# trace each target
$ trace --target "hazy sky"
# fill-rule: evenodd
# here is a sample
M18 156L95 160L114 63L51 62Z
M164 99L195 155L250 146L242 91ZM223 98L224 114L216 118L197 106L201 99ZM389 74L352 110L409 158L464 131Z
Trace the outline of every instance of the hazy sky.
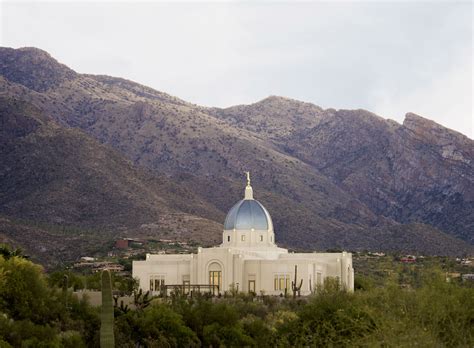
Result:
M1 1L1 20L0 45L12 47L34 46L46 50L61 62L82 73L106 74L130 79L197 104L224 107L255 102L269 95L280 95L314 103L325 108L365 108L382 116L402 122L406 112L414 112L474 138L472 74L473 46L473 4L469 2L244 2L206 3L106 2L26 2L18 1Z

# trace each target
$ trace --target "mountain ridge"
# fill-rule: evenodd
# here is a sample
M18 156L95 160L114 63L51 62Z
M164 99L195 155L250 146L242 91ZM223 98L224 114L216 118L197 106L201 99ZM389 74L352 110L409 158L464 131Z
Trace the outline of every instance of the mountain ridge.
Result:
M391 119L382 117L364 109L339 109L329 108L325 109L312 102L307 102L285 96L273 95L268 96L249 104L240 104L223 107L205 107L194 103L188 102L176 97L158 90L130 80L129 79L107 75L87 74L81 74L59 62L46 51L39 48L26 46L18 48L4 47L0 47L0 55L3 61L6 57L11 59L22 55L22 53L26 53L26 57L53 66L61 67L61 70L66 71L68 75L72 78L79 76L83 76L105 81L128 84L143 88L149 91L153 94L161 95L169 98L169 101L174 100L179 104L193 106L204 109L214 109L223 110L241 107L249 107L270 101L277 101L282 100L310 106L325 111L342 111L347 110L368 112L386 121L403 125L405 120L401 123ZM412 112L406 112L405 119L409 115L421 118L433 124L441 127L450 131L455 132L471 140L469 136L460 132L439 124L432 120ZM0 67L0 75L6 76L5 62ZM7 70L11 70L11 65L9 65ZM13 79L12 82L18 82ZM29 85L23 84L27 87ZM3 65L3 70L1 70Z

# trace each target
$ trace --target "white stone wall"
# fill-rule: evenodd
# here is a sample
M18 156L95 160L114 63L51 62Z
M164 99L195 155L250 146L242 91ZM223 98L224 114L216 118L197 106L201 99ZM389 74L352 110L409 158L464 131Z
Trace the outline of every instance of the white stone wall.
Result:
M322 283L326 277L338 277L342 285L349 291L353 291L353 280L352 255L348 253L287 253L285 249L277 248L248 249L236 248L217 247L211 248L199 249L197 254L189 255L147 255L146 261L133 261L133 276L139 278L142 290L149 290L149 281L151 276L164 275L166 284L183 284L183 279L189 279L191 284L209 284L209 268L214 262L222 272L222 285L221 292L228 291L231 285L238 286L240 291L248 291L249 280L255 280L256 292L263 290L265 294L278 295L284 291L274 289L274 280L276 275L287 275L290 279L289 294L291 294L291 283L294 279L295 264L297 267L297 284L303 278L302 295L310 294L312 287L314 291L319 279Z
M182 284L185 276L191 276L191 262L193 255L151 255L147 254L147 259L144 261L133 261L132 268L132 276L138 278L140 288L146 291L150 290L150 286L149 281L152 276L164 276L166 285L177 284Z

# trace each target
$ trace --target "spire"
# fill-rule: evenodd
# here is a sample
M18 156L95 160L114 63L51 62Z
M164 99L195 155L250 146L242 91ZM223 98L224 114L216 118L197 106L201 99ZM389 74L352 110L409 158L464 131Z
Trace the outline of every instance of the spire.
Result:
M250 173L251 172L247 171L243 173L247 174L246 175L247 179L247 186L251 186L250 183L251 182L250 179Z
M247 178L247 184L245 190L245 195L244 199L247 200L253 200L253 190L250 184L250 173L251 172L247 171L243 173L245 173Z

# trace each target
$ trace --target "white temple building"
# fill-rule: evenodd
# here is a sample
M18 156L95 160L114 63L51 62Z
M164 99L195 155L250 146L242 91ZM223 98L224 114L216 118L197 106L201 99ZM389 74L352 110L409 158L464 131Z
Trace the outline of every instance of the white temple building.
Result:
M270 214L262 204L253 198L253 190L250 184L248 172L244 199L239 201L230 209L225 220L222 245L209 248L199 248L197 254L147 254L145 261L133 261L133 277L139 278L139 288L157 295L165 285L184 285L184 289L190 290L197 289L197 285L211 285L210 290L222 293L231 289L238 289L239 291L261 293L272 295L284 294L286 287L288 294L292 292L291 283L294 279L295 266L297 266L297 284L302 280L301 295L309 295L318 285L322 285L327 277L338 279L342 286L352 292L354 287L354 273L352 263L352 254L347 252L335 253L289 253L287 249L276 246L272 220Z

